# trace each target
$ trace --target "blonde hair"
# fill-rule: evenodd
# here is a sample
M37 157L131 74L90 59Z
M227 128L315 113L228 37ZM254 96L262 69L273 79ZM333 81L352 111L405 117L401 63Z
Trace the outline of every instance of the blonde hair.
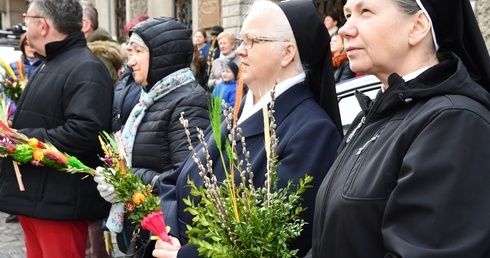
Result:
M217 39L218 43L222 38L224 38L228 39L230 43L232 43L236 45L236 39L235 35L227 32L222 32L218 35Z

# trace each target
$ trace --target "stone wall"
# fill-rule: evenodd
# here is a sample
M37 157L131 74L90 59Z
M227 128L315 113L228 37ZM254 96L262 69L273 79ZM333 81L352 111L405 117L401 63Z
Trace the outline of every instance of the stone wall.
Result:
M475 10L475 14L477 18L483 37L484 38L486 43L487 49L490 53L490 17L489 12L490 14L490 0L476 0L474 6Z
M126 8L128 8L126 15L127 15L127 21L130 21L136 17L143 14L148 14L148 1L138 0L126 0Z
M248 8L248 4L244 3L240 0L221 0L222 11L221 14L221 26L228 32L233 34L237 37L239 35L245 12L246 12Z

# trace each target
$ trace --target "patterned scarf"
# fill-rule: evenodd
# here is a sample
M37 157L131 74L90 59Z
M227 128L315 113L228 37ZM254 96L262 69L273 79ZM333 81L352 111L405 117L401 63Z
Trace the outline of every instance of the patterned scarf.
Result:
M142 92L139 102L132 110L124 127L121 135L121 139L128 166L132 167L132 154L135 137L139 126L148 108L158 100L166 95L175 89L179 88L181 86L194 81L195 79L190 68L184 68L170 74L155 84L148 93Z

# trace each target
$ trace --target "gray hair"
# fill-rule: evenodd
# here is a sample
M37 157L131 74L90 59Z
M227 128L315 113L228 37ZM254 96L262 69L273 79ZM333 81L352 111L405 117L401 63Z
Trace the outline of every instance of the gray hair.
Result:
M409 15L412 15L416 13L421 10L422 10L428 19L429 19L431 28L431 34L434 47L434 49L436 53L439 48L435 32L431 18L429 14L425 9L422 4L420 0L394 0L396 5L404 12Z
M401 8L402 11L409 15L412 15L416 13L421 9L415 0L394 0L397 6Z
M264 19L263 28L265 29L265 35L257 35L259 36L270 37L270 38L287 40L296 45L296 41L291 26L288 19L284 13L278 5L270 1L266 0L256 0L251 6L247 14L247 18L252 18L259 17ZM304 67L302 66L298 48L298 50L295 57L293 62L294 62L298 71L301 72L305 71ZM279 51L283 49L280 41L272 43L275 43L275 50ZM273 20L269 18L274 17Z
M55 28L58 32L67 35L74 32L81 31L82 25L82 7L79 0L30 0L30 6L34 6L37 12L37 15L50 19L52 21Z
M89 20L90 20L93 29L96 30L98 27L98 12L96 8L89 2L82 1L81 3L83 8L83 16Z

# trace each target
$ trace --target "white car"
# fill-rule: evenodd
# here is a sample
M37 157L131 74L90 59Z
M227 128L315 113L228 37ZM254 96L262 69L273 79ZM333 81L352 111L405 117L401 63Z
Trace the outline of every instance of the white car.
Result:
M15 48L10 46L1 46L0 44L0 58L4 60L7 64L9 64L16 61L20 59L20 57L22 54L22 52L18 50L15 50ZM0 74L2 74L2 76L5 72L0 66Z
M345 133L358 113L361 111L359 104L354 94L357 91L364 93L373 100L381 87L381 83L375 76L371 75L365 75L357 77L344 81L336 85L336 90L339 103L339 106L342 124L344 132Z

